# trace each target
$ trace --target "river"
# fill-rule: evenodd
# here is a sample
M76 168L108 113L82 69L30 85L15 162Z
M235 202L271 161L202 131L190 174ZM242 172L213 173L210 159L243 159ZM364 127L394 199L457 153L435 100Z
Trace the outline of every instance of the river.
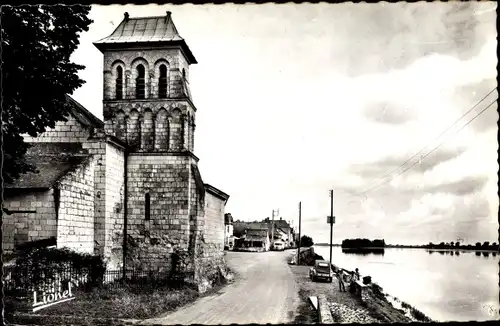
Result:
M384 254L362 254L342 253L341 247L332 247L332 264L350 270L358 268L362 276L370 275L373 281L379 284L385 292L406 302L436 321L473 321L498 320L500 307L499 300L499 260L500 256L492 253L476 253L472 251L460 251L458 255L454 252L435 251L430 253L424 249L403 249L389 248L385 249ZM329 258L329 246L314 246L314 251L328 261Z

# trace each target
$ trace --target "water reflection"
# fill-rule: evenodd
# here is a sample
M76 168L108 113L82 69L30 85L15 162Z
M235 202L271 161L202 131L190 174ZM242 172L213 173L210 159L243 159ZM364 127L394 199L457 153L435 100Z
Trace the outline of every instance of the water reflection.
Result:
M484 252L482 253L484 257L489 257L489 252Z
M347 254L364 255L362 256L371 255L379 255L383 256L384 254L384 248L342 248L342 253Z
M476 256L480 256L481 254L481 252L477 251L475 253Z

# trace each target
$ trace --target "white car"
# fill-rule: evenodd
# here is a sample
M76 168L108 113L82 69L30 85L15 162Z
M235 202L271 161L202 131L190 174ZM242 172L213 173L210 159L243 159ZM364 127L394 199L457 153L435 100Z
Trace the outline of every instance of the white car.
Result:
M278 251L282 251L286 248L284 248L284 243L280 242L276 242L275 244L274 242L274 250Z

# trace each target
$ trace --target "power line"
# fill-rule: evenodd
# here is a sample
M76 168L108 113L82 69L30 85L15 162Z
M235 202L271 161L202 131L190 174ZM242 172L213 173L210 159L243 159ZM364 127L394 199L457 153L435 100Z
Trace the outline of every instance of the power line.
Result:
M420 161L417 161L404 170L393 177L378 185L360 193L361 194L365 195L365 194L374 190L386 184L391 181L396 177L402 174L407 171L414 166L419 162L424 159L432 153L443 144L446 142L444 141L435 146L430 152L429 152L420 159ZM495 103L498 98L493 101L470 120L456 131L457 132L459 131L468 125L484 112Z
M383 176L378 179L382 180L389 176L401 168L407 163L417 156L421 153L432 144L432 142L438 139L442 136L452 128L461 120L468 114L473 110L480 104L491 94L498 88L496 87L495 87L470 109L467 111L458 119L452 124L444 130L441 134L436 137L429 143L399 166Z

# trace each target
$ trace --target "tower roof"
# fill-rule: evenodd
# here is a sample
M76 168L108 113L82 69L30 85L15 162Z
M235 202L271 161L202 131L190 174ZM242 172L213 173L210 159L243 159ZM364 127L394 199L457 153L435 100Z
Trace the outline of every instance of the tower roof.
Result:
M134 44L150 44L152 43L170 45L177 45L181 47L187 58L190 64L197 62L194 56L184 40L179 34L171 17L171 14L168 10L166 16L144 17L137 17L131 18L126 11L124 18L111 35L93 43L102 53L104 49L112 48L116 48L117 45Z

